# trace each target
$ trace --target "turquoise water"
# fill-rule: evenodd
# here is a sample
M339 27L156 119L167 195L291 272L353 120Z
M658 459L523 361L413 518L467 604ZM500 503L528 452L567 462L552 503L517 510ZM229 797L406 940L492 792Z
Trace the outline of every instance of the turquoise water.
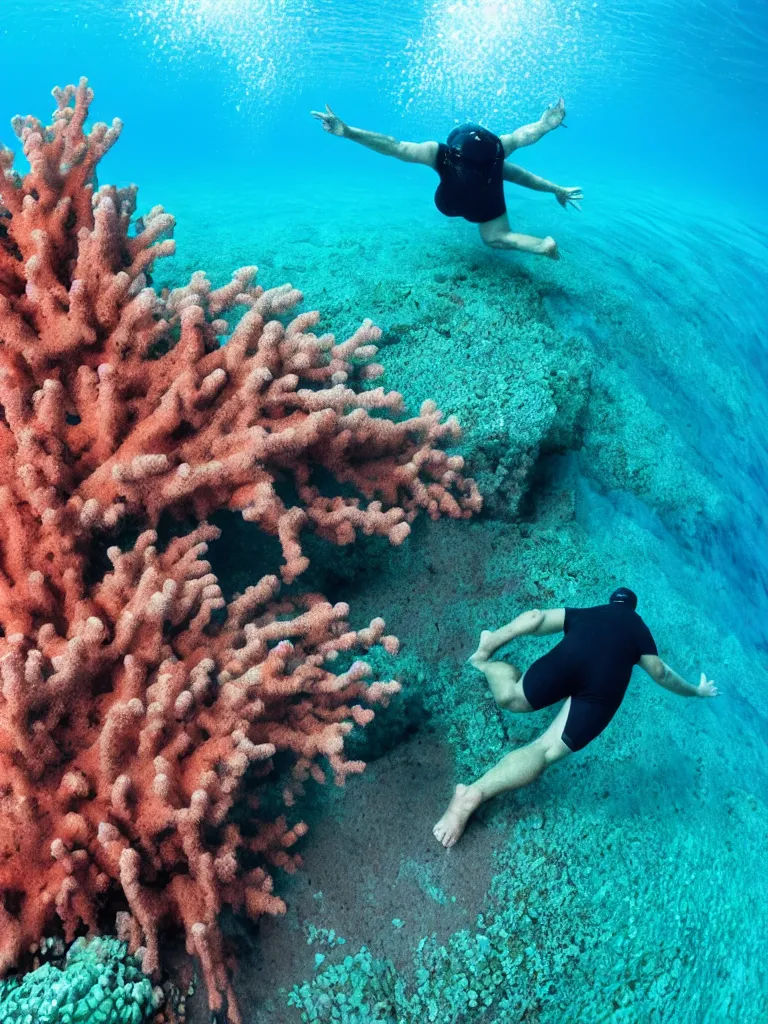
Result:
M369 316L381 327L385 381L414 410L429 397L463 424L461 451L486 500L483 513L469 522L419 522L402 548L368 542L312 555L311 584L334 600L349 601L355 625L381 614L402 643L402 654L383 671L402 681L403 694L354 745L370 766L341 789L313 787L295 812L310 823L302 873L274 876L288 915L251 924L223 915L236 963L234 983L246 1024L307 1020L655 1024L761 1024L768 1019L766 883L768 695L768 554L765 492L768 481L768 223L765 109L768 98L768 7L759 0L601 0L469 0L351 4L324 0L143 0L117 3L4 0L0 13L0 127L17 113L50 114L50 87L90 77L96 119L125 121L123 137L99 168L99 183L139 183L139 214L160 202L177 217L177 253L153 271L154 287L179 286L201 267L220 284L239 266L256 264L265 287L291 281L341 338ZM634 588L664 658L690 681L705 670L723 690L717 701L683 701L637 674L610 728L584 751L551 768L535 785L487 805L455 848L444 852L430 833L457 781L469 781L547 725L551 711L515 717L492 704L481 677L464 665L480 630L499 626L526 608L601 603L619 582ZM442 218L433 205L434 172L388 159L324 134L308 114L328 102L349 124L415 141L444 138L455 123L471 118L504 132L536 118L562 93L569 125L515 156L527 169L586 192L582 212L564 211L548 196L506 186L512 230L557 238L560 262L483 248L474 225ZM210 560L230 593L275 569L251 532L231 522ZM525 638L512 649L514 660L529 664L550 641ZM200 986L187 1019L209 1020ZM168 965L186 959L169 934ZM9 127L0 128L0 141L17 144Z

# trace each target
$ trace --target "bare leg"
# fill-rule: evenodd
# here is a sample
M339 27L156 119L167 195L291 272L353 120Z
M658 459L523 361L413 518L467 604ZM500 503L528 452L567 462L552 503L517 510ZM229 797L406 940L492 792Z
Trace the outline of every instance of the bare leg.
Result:
M541 239L533 236L511 232L507 214L505 213L493 220L479 225L481 237L485 244L492 248L523 251L546 256L553 259L559 259L559 255L556 242L551 236Z
M520 670L516 666L506 663L489 660L497 650L517 637L532 634L544 619L544 613L535 610L523 613L507 625L495 631L483 631L477 649L467 661L485 675L495 699L501 708L514 711L533 711L522 691Z
M545 619L545 614L539 610L533 610L522 613L506 625L494 631L482 631L478 648L468 660L475 666L478 660L487 660L500 648L518 637L533 634Z
M433 832L438 841L446 848L453 846L461 836L470 817L481 804L502 792L516 789L529 785L539 777L548 766L566 757L571 751L561 738L571 705L569 697L548 728L537 740L508 754L493 768L470 786L459 785L445 813L435 826Z

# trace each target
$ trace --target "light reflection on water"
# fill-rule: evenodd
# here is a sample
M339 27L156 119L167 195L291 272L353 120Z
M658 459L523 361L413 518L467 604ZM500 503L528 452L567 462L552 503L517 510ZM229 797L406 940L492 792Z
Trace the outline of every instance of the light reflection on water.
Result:
M757 0L561 0L409 0L395 5L365 0L127 0L133 32L163 60L194 63L209 53L227 62L235 72L243 99L256 96L268 101L272 92L291 91L308 78L329 78L371 83L406 110L452 109L460 119L470 105L485 116L518 111L522 98L546 103L557 93L604 89L607 80L618 86L650 75L655 86L667 78L676 90L713 76L768 84L768 10Z
M594 76L603 58L597 3L592 0L437 0L428 10L418 37L409 41L403 62L399 99L406 110L434 105L436 95L447 101L456 120L471 116L485 120L525 109L531 102L544 106L561 94L573 92L574 80L585 65Z
M17 41L41 31L84 30L94 48L116 34L155 56L159 74L196 76L212 68L227 79L230 100L237 105L269 104L298 91L307 81L365 85L408 112L452 109L456 117L464 116L470 92L473 111L487 117L518 112L520 97L546 103L559 92L605 93L608 82L617 88L645 78L655 88L669 86L671 105L683 90L690 96L703 81L768 86L768 5L759 0L400 0L205 0L80 0L63 4L38 3L31 18L29 0L4 0L0 12L0 42Z

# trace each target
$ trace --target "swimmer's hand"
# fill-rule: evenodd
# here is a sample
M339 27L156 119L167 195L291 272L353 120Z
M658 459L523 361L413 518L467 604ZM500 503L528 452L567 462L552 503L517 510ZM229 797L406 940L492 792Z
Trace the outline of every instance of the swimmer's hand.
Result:
M547 109L541 117L541 123L545 126L547 130L552 130L561 126L565 117L566 112L565 108L564 99L561 97L555 105Z
M555 196L558 202L562 207L567 209L569 204L579 211L581 210L580 202L583 200L583 194L581 188L577 187L558 187L555 192Z
M345 135L347 126L339 117L335 115L327 103L325 112L315 111L311 111L312 116L320 121L324 130L329 133L340 137Z
M697 688L698 696L703 697L715 697L719 695L719 691L712 680L708 680L705 673L701 672L700 682Z

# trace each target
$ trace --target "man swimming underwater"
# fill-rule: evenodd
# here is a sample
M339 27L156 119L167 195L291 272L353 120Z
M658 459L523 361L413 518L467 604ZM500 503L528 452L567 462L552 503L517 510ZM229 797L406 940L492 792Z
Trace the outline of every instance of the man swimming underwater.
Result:
M336 136L348 138L384 155L395 157L406 162L423 164L437 171L441 179L435 195L436 206L445 216L462 218L479 225L482 242L493 248L519 250L559 259L556 241L550 236L543 239L511 231L506 209L503 182L507 181L538 191L551 192L565 209L570 204L579 209L578 202L583 198L581 188L558 186L506 160L513 151L531 145L562 124L566 112L562 97L557 104L546 111L538 121L499 137L477 124L464 124L452 130L445 144L432 141L419 143L401 142L392 137L348 126L326 105L326 112L312 111L312 116L320 120L325 131Z
M563 706L544 733L528 745L510 753L471 786L459 785L444 815L433 828L434 835L444 847L452 847L461 836L471 815L481 804L502 792L517 789L534 782L548 766L585 747L605 729L623 700L634 664L638 664L661 686L682 696L715 697L719 691L703 672L698 686L690 685L660 659L651 632L636 611L637 597L632 591L622 587L612 594L608 604L582 609L569 608L544 611L527 611L496 632L482 631L478 648L468 661L485 675L498 706L512 712L531 712L566 700ZM497 650L515 638L527 635L542 636L564 631L565 637L523 674L514 665L490 660Z

